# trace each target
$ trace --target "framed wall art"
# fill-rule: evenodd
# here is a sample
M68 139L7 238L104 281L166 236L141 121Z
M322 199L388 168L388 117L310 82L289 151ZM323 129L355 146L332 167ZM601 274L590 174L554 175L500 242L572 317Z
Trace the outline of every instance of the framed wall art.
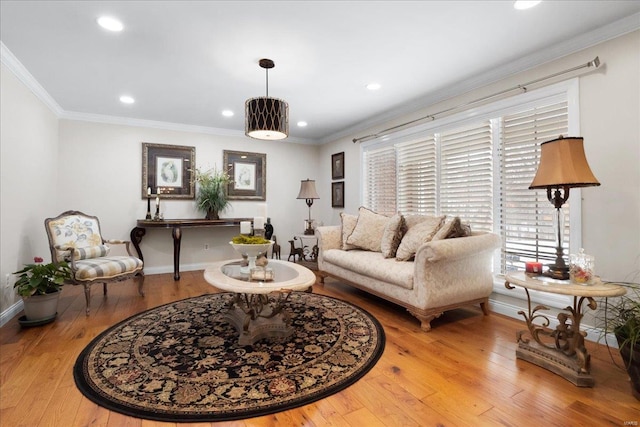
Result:
M344 179L344 152L340 152L342 153L337 153L332 155L331 164L332 175L332 179Z
M339 182L333 182L332 185L332 207L337 207L344 208L344 181Z
M158 195L163 198L194 199L195 195L194 189L195 185L192 176L192 171L195 166L195 147L146 143L142 143L142 178L141 195L143 199L148 197L148 187L152 195Z
M228 198L231 200L266 200L266 154L257 153L242 152L223 150L223 162L232 180L228 186Z

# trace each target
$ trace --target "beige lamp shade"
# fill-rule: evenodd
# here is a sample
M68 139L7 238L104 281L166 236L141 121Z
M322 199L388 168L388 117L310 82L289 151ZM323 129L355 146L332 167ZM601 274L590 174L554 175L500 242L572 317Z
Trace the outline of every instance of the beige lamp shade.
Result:
M541 146L541 156L537 172L529 188L530 189L536 189L554 187L576 187L599 186L600 184L593 174L586 159L582 137L560 137L560 138L542 143Z
M306 179L308 180L302 180L299 194L296 199L319 199L319 196L316 190L315 185L315 180Z

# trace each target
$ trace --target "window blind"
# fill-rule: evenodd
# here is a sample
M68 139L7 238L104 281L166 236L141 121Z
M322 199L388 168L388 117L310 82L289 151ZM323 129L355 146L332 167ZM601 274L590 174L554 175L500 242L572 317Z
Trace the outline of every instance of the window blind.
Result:
M528 187L534 178L540 158L540 143L556 138L560 135L568 135L568 106L566 101L541 105L513 114L503 116L501 120L502 143L500 152L501 176L501 222L501 234L503 238L503 249L501 253L501 271L507 272L524 268L524 261L554 261L556 256L555 209L548 200L544 190L529 190ZM564 225L563 230L563 246L568 254L569 240L569 202L563 206Z
M439 213L452 217L457 215L465 222L470 223L473 230L480 231L492 231L493 227L493 157L491 124L489 120L484 122L442 133L440 139L440 161L441 167L439 193Z
M396 211L396 158L394 146L389 146L377 149L364 151L364 171L365 175L364 182L364 205L377 212L388 215L393 215Z
M437 171L436 164L436 144L434 135L430 135L425 138L396 145L398 177L397 196L398 210L404 214L428 214L435 215L437 207L436 175Z
M492 231L500 234L503 240L500 256L494 259L494 273L503 273L524 269L525 261L554 262L556 255L555 209L547 199L546 191L528 189L537 170L540 156L540 144L569 133L576 125L577 116L570 107L576 102L576 86L574 82L496 102L472 113L466 113L399 135L396 141L391 140L363 149L365 198L363 204L386 215L398 211L404 214L428 214L460 216L463 221L470 223L474 231ZM569 252L571 237L579 240L579 233L571 233L570 217L580 213L569 211L581 208L574 200L573 209L569 202L563 206L562 236L565 253Z

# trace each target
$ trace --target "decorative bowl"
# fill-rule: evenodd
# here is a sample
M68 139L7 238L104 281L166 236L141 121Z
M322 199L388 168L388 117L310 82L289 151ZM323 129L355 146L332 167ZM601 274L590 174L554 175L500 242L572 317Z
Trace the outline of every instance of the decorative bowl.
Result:
M269 243L261 244L237 244L230 241L229 243L242 257L246 256L250 264L246 267L241 268L241 272L245 273L249 273L251 269L256 267L255 261L258 255L262 254L266 255L269 249L274 243L274 241L269 241Z

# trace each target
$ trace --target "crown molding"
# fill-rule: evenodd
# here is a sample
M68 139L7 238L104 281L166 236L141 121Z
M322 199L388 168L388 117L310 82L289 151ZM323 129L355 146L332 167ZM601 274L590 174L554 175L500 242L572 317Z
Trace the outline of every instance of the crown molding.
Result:
M372 117L355 125L321 139L320 143L328 143L366 131L385 122L391 121L417 112L438 103L464 94L496 82L521 72L526 71L585 49L640 29L640 13L636 13L587 33L580 35L513 61L471 78L452 84L445 88L425 95L410 103Z
M60 119L117 125L148 128L153 129L165 130L221 136L241 138L247 138L243 131L220 128L202 126L150 120L97 114L68 111L63 111L59 116ZM313 144L317 141L306 139L288 137L285 142L308 144Z
M52 112L58 116L64 111L60 106L39 83L33 76L5 45L1 40L0 43L0 62L4 65L29 89L33 92L35 96L45 104Z

